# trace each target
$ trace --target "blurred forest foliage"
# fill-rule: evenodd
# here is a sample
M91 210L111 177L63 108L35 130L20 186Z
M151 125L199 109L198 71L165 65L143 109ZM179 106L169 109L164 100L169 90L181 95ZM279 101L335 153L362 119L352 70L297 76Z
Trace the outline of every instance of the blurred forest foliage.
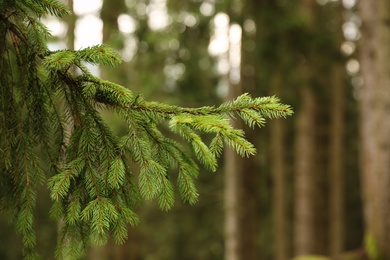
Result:
M227 152L221 160L218 172L201 174L197 181L200 197L195 207L178 202L170 212L161 212L154 202L145 203L138 211L141 221L138 227L130 229L128 242L120 246L110 243L105 247L93 248L85 255L85 259L249 259L283 260L305 255L322 255L339 259L370 259L378 259L381 243L363 213L363 202L368 203L361 186L363 161L359 147L360 133L363 123L359 119L359 103L362 99L362 77L359 71L360 58L356 43L361 37L359 29L362 19L357 12L356 1L316 0L103 0L101 11L94 13L103 20L103 41L121 53L125 61L121 66L114 68L100 68L101 77L126 86L150 99L190 107L220 103L243 92L249 92L253 96L276 95L295 109L295 115L285 120L276 120L263 129L246 129L247 135L259 150L257 156L241 159ZM49 218L50 201L42 186L37 212L38 247L45 259L51 259L55 245L57 224ZM20 259L20 243L12 228L1 218L0 259ZM65 18L67 33L52 40L67 43L68 48L74 48L75 30L79 16ZM121 127L111 115L107 114L106 119L120 133ZM389 225L390 219L382 218L383 227ZM239 39L228 37L238 30Z

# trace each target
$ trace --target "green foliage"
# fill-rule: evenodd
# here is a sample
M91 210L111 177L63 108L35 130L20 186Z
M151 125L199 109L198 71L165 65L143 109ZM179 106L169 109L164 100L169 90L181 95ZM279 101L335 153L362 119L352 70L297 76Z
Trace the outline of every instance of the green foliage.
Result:
M1 193L0 210L11 218L23 241L25 259L34 259L38 257L34 249L36 242L33 224L37 185L45 182L46 177L53 205L49 215L62 223L56 254L56 258L78 258L88 245L103 245L111 234L117 243L123 243L127 236L127 224L136 225L139 220L133 209L143 199L156 199L161 209L168 210L173 206L175 185L181 198L191 204L196 202L198 194L194 183L199 171L198 165L182 146L161 132L162 123L167 122L171 130L181 136L189 145L195 157L207 168L214 171L224 143L232 147L243 157L256 153L253 145L245 139L243 131L232 127L228 120L239 116L249 126L263 126L267 118L284 117L293 114L289 106L281 104L276 97L253 98L245 94L230 102L214 107L187 108L154 102L145 101L140 95L134 95L129 89L93 76L86 67L85 63L113 66L121 61L119 56L107 46L101 45L89 47L78 51L66 50L52 52L47 49L46 38L49 34L47 28L39 21L39 17L48 14L60 16L70 13L64 5L54 0L38 1L10 1L0 2L0 74L1 78L0 85L0 168L2 172L0 176ZM127 133L123 136L116 136L98 113L104 109L112 110L127 124ZM202 132L211 135L213 140L208 146L202 139ZM44 173L41 167L44 163L50 165L50 172ZM176 168L176 181L173 175Z

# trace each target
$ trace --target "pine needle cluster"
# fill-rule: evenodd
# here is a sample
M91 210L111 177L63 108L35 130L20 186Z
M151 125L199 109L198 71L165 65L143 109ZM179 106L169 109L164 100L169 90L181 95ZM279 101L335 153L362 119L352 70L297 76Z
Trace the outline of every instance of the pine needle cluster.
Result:
M71 14L68 8L58 0L2 0L0 4L0 88L0 210L12 220L23 241L25 259L34 259L38 257L35 250L34 215L38 185L47 183L53 203L50 213L55 220L61 221L62 225L56 253L57 258L69 257L75 259L82 255L83 249L92 244L103 245L110 234L117 243L123 243L127 237L127 225L137 225L139 220L133 209L141 199L156 199L162 210L169 210L174 204L174 190L178 189L181 199L191 204L197 201L198 194L194 183L199 171L197 160L213 172L217 167L217 158L221 155L224 144L231 146L242 156L255 154L255 147L245 139L243 130L232 128L229 119L239 117L249 126L263 126L267 118L285 117L293 113L290 107L280 103L276 97L251 98L247 93L230 102L214 107L187 108L147 101L127 88L91 75L85 63L113 66L122 61L117 53L105 45L98 45L75 51L71 50L49 51L46 41L51 32L40 21L41 17L47 14L62 16ZM123 136L116 136L98 112L104 109L114 111L127 125L127 133ZM190 146L192 154L179 143L163 134L159 128L164 122ZM213 138L208 145L202 140L201 133L209 133Z

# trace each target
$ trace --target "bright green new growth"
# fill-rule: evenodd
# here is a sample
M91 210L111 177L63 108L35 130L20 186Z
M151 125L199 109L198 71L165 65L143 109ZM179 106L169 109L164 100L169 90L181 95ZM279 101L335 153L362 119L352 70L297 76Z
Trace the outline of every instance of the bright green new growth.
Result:
M67 7L56 0L28 0L23 1L3 0L0 4L0 155L1 212L8 215L14 222L18 233L23 237L25 259L35 259L37 255L34 249L36 242L33 225L37 186L47 180L53 205L50 212L51 216L62 223L57 250L57 258L68 257L76 259L89 244L105 244L110 233L118 244L127 238L127 224L136 225L139 221L133 209L141 199L156 199L163 210L168 210L173 206L175 186L183 200L191 204L196 202L198 194L194 183L199 171L197 164L179 143L165 136L159 129L160 122L168 122L169 128L183 138L189 145L195 156L206 168L215 171L224 143L230 146L243 156L255 154L255 147L245 139L243 130L233 129L228 120L237 116L250 126L263 126L266 118L284 117L292 114L290 107L279 103L276 97L251 98L247 93L232 101L216 107L186 108L146 101L140 95L134 95L129 89L93 76L83 64L87 63L112 66L122 61L117 53L102 44L77 51L68 50L50 51L46 45L47 29L38 19L45 14L60 16L69 14ZM127 135L117 137L98 113L105 109L115 112L127 124ZM208 146L202 140L201 133L208 133L214 137Z

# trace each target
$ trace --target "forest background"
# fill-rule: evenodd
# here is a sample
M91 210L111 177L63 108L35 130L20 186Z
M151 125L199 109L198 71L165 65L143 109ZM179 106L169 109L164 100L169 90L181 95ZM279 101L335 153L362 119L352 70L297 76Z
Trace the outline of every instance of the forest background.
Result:
M277 120L261 130L245 129L248 137L260 151L255 157L239 158L228 150L221 159L219 171L212 174L203 169L197 181L200 196L197 204L191 206L178 202L170 212L161 212L155 202L147 202L137 210L142 223L129 229L129 240L123 245L117 246L110 242L107 246L93 248L86 253L85 259L269 259L282 260L304 255L321 255L343 259L389 259L390 255L386 246L390 240L390 147L389 143L390 63L390 30L387 21L390 17L390 4L385 0L370 1L286 0L273 1L269 0L106 0L101 1L88 1L89 11L75 8L75 15L61 20L48 17L44 20L53 31L52 48L78 49L90 43L81 41L81 37L107 43L122 54L124 63L114 69L102 67L93 70L102 77L130 88L135 92L144 93L147 99L190 107L218 104L247 91L254 96L276 95L294 107L295 115L287 119ZM52 258L57 236L57 224L47 215L51 203L43 187L37 210L38 249L46 260ZM21 259L20 240L5 219L0 219L0 227L4 236L0 236L0 259ZM119 133L122 128L110 113L105 118ZM76 7L79 1L68 0L69 7ZM88 22L87 30L80 30Z

